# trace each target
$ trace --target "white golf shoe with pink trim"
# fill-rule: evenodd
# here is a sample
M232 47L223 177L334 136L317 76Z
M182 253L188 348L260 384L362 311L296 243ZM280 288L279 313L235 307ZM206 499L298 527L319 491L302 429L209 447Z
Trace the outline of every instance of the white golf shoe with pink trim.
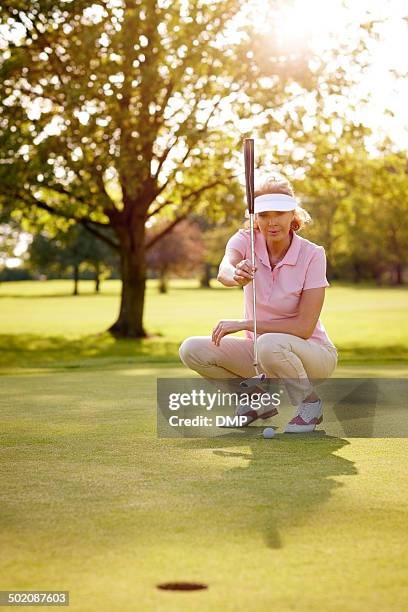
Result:
M322 401L320 398L318 401L309 403L303 401L298 407L295 415L285 428L284 433L304 433L313 431L318 424L322 422L323 418L322 413Z

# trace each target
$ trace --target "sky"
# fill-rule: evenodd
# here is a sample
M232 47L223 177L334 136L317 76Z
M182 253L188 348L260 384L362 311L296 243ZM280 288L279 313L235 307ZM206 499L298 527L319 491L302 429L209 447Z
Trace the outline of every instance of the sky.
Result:
M393 70L408 74L408 0L288 0L282 9L276 15L269 9L270 5L261 0L254 0L253 7L248 13L246 18L254 22L256 26L267 31L270 21L278 19L280 40L282 47L289 52L301 51L302 45L307 44L313 49L322 54L339 41L352 44L357 38L359 24L371 19L385 21L375 27L379 38L370 44L369 66L364 72L354 92L356 99L370 96L370 102L366 105L359 105L356 117L375 130L376 136L389 135L394 142L402 148L408 148L408 123L406 109L408 105L408 76L397 79L393 74ZM386 108L394 114L394 118L384 114Z

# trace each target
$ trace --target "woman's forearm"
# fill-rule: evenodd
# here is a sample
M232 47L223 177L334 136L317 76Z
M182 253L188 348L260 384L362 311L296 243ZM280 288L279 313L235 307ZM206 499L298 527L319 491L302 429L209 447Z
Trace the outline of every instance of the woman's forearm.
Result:
M294 335L307 340L310 336L307 332L304 325L298 316L293 317L268 321L257 320L257 334L272 333L285 333ZM253 320L247 319L243 321L243 330L253 331Z
M239 283L234 280L235 267L230 264L224 264L220 266L219 272L217 276L217 280L223 285L228 287L232 287L239 286Z

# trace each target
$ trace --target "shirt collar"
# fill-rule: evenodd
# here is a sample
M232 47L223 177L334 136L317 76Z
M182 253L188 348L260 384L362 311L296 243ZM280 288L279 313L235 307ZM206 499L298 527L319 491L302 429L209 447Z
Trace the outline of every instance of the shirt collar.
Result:
M284 265L296 265L300 249L301 243L299 236L291 228L290 232L292 239L290 246L283 259L273 268L276 269ZM263 234L258 230L255 234L256 238L255 242L257 254L261 262L271 268L267 248L266 240Z

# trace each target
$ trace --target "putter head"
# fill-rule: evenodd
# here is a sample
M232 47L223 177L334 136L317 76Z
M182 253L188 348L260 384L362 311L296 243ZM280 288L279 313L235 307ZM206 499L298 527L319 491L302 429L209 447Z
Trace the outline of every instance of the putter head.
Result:
M262 373L262 374L246 379L240 382L240 387L246 388L250 388L256 386L265 381L266 377L266 373Z

